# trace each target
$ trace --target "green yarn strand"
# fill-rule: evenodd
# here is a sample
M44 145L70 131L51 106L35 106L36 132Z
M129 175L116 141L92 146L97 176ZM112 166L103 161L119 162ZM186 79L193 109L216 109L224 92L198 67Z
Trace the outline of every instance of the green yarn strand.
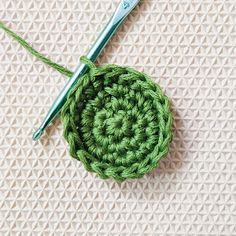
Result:
M81 62L88 66L87 72L78 80L76 84L69 93L61 112L61 119L64 124L64 136L69 146L70 155L81 162L88 171L94 172L103 179L111 178L119 182L129 179L134 179L139 178L155 169L158 165L160 160L167 155L172 137L172 128L173 118L171 112L169 99L163 93L159 86L153 82L146 74L137 71L131 68L108 64L103 66L97 67L87 57L81 57ZM18 42L31 54L43 62L64 75L71 77L73 73L64 67L50 60L30 46L26 41L9 29L0 21L0 27L10 36Z
M34 56L41 61L51 67L58 71L60 73L68 77L71 77L73 74L73 72L62 66L54 62L47 58L43 55L37 51L31 46L22 38L5 26L3 22L0 21L0 28L3 30L10 36L26 49L30 54Z

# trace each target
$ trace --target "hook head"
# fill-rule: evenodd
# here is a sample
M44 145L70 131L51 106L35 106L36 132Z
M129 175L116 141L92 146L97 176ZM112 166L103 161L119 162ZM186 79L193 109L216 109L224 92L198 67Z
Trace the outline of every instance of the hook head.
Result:
M39 140L43 133L43 130L41 129L39 129L35 132L34 133L32 137L33 140L35 141Z

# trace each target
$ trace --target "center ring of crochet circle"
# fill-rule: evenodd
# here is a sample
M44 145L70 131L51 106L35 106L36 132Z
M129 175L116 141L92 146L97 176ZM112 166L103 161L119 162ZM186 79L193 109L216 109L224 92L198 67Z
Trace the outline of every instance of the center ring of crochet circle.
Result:
M122 67L115 65L106 65L97 67L90 61L86 58L82 57L81 62L88 65L88 71L81 77L68 95L67 100L61 112L61 117L64 124L64 136L69 144L71 156L81 161L87 170L94 172L103 179L112 178L117 181L123 181L127 179L139 178L151 171L158 166L159 161L167 154L172 135L171 131L173 118L170 109L169 99L164 95L159 86L152 82L148 76L133 69L126 67Z

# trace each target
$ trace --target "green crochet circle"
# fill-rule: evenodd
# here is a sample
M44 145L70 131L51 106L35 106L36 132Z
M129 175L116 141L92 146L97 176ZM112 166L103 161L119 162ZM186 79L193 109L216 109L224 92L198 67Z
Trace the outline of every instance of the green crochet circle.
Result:
M169 99L164 95L159 86L152 82L148 76L133 69L114 65L106 65L97 67L90 61L86 58L82 57L81 62L87 64L89 68L86 74L82 76L69 94L66 102L62 110L61 117L64 124L64 136L69 144L70 152L71 156L81 161L87 170L94 172L103 179L112 178L118 181L123 181L129 179L139 178L156 168L160 159L167 154L172 135L171 129L172 125L172 117L170 109Z

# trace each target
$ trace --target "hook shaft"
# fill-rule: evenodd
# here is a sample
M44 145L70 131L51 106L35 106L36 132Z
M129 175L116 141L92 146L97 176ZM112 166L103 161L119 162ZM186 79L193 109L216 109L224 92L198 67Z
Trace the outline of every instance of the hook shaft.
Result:
M87 58L94 62L100 54L103 49L107 44L111 37L113 36L117 29L124 20L129 13L133 10L140 0L122 0L119 5L117 9L112 17L90 50L87 55ZM39 140L42 135L44 131L47 127L55 118L59 113L66 100L66 98L69 92L75 84L79 77L81 77L86 71L88 67L84 64L80 64L71 78L67 83L61 92L56 99L46 116L38 130L33 134L33 140Z

